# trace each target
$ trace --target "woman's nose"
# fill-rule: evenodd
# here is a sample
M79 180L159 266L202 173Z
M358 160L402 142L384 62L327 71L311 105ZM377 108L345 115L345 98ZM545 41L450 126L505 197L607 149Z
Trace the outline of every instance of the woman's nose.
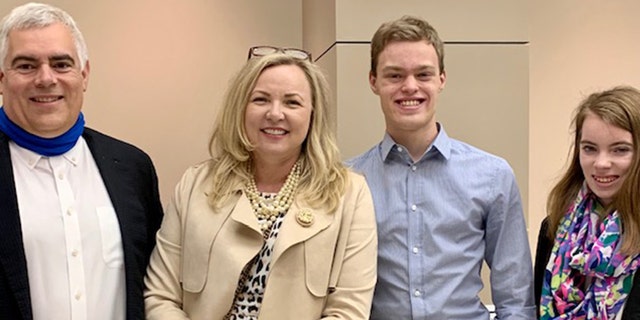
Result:
M611 166L611 162L612 162L610 158L606 153L602 152L598 154L598 155L595 162L595 166L598 168L607 168Z
M281 103L277 101L274 101L271 105L269 109L266 114L267 119L274 121L278 121L283 119L284 115Z

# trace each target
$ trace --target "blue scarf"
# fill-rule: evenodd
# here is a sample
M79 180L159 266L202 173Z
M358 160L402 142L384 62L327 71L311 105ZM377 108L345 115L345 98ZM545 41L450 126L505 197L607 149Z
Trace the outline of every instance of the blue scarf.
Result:
M84 118L82 113L80 113L76 122L68 131L57 137L53 138L44 138L31 134L15 124L8 118L3 108L0 108L0 131L4 132L6 135L18 145L46 157L60 155L70 150L76 143L84 129Z

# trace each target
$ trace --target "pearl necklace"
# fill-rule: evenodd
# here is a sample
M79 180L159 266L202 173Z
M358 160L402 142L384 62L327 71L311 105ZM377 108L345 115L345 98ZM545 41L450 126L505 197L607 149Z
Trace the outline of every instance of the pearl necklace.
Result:
M297 187L301 173L301 166L299 159L292 168L283 186L273 199L267 199L261 195L257 188L254 177L246 184L246 192L259 223L262 232L265 233L269 230L279 215L287 212L293 201L293 197Z

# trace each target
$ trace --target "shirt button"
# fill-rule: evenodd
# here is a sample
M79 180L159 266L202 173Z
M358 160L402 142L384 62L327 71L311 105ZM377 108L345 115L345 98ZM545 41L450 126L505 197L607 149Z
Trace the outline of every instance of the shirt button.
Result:
M420 297L421 296L421 292L419 290L415 290L414 292L414 296L416 297Z
M403 148L401 147L397 147L397 151L400 152L404 151L403 150Z
M72 209L74 208L68 208L66 212L68 216L71 216L72 215L74 210Z
M419 253L419 248L417 247L413 247L412 252L415 254Z
M411 206L411 210L414 211L418 210L417 209L417 207L415 204Z
M73 257L77 257L79 253L80 252L76 249L74 249L71 254L72 254Z
M417 168L415 165L411 167L411 169L412 171L416 171L417 169Z
M79 292L76 292L75 296L74 296L76 300L80 300L82 296L81 292L77 291Z
M60 173L57 175L57 176L59 180L63 180L64 178L64 174Z

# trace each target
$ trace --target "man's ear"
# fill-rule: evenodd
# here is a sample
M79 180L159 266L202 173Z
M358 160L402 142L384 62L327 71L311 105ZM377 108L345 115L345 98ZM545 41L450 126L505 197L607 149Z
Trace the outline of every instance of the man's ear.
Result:
M5 73L2 71L0 71L0 95L3 95L4 83L5 77Z
M83 80L83 91L86 91L88 86L88 82L90 71L90 64L88 60L87 60L81 74L82 74Z
M439 91L441 91L445 88L446 80L446 72L443 70L440 74L439 76L441 81L440 88L439 86Z
M370 71L369 74L369 81L370 87L374 94L379 95L378 90L376 86L377 76L372 73L374 72Z

